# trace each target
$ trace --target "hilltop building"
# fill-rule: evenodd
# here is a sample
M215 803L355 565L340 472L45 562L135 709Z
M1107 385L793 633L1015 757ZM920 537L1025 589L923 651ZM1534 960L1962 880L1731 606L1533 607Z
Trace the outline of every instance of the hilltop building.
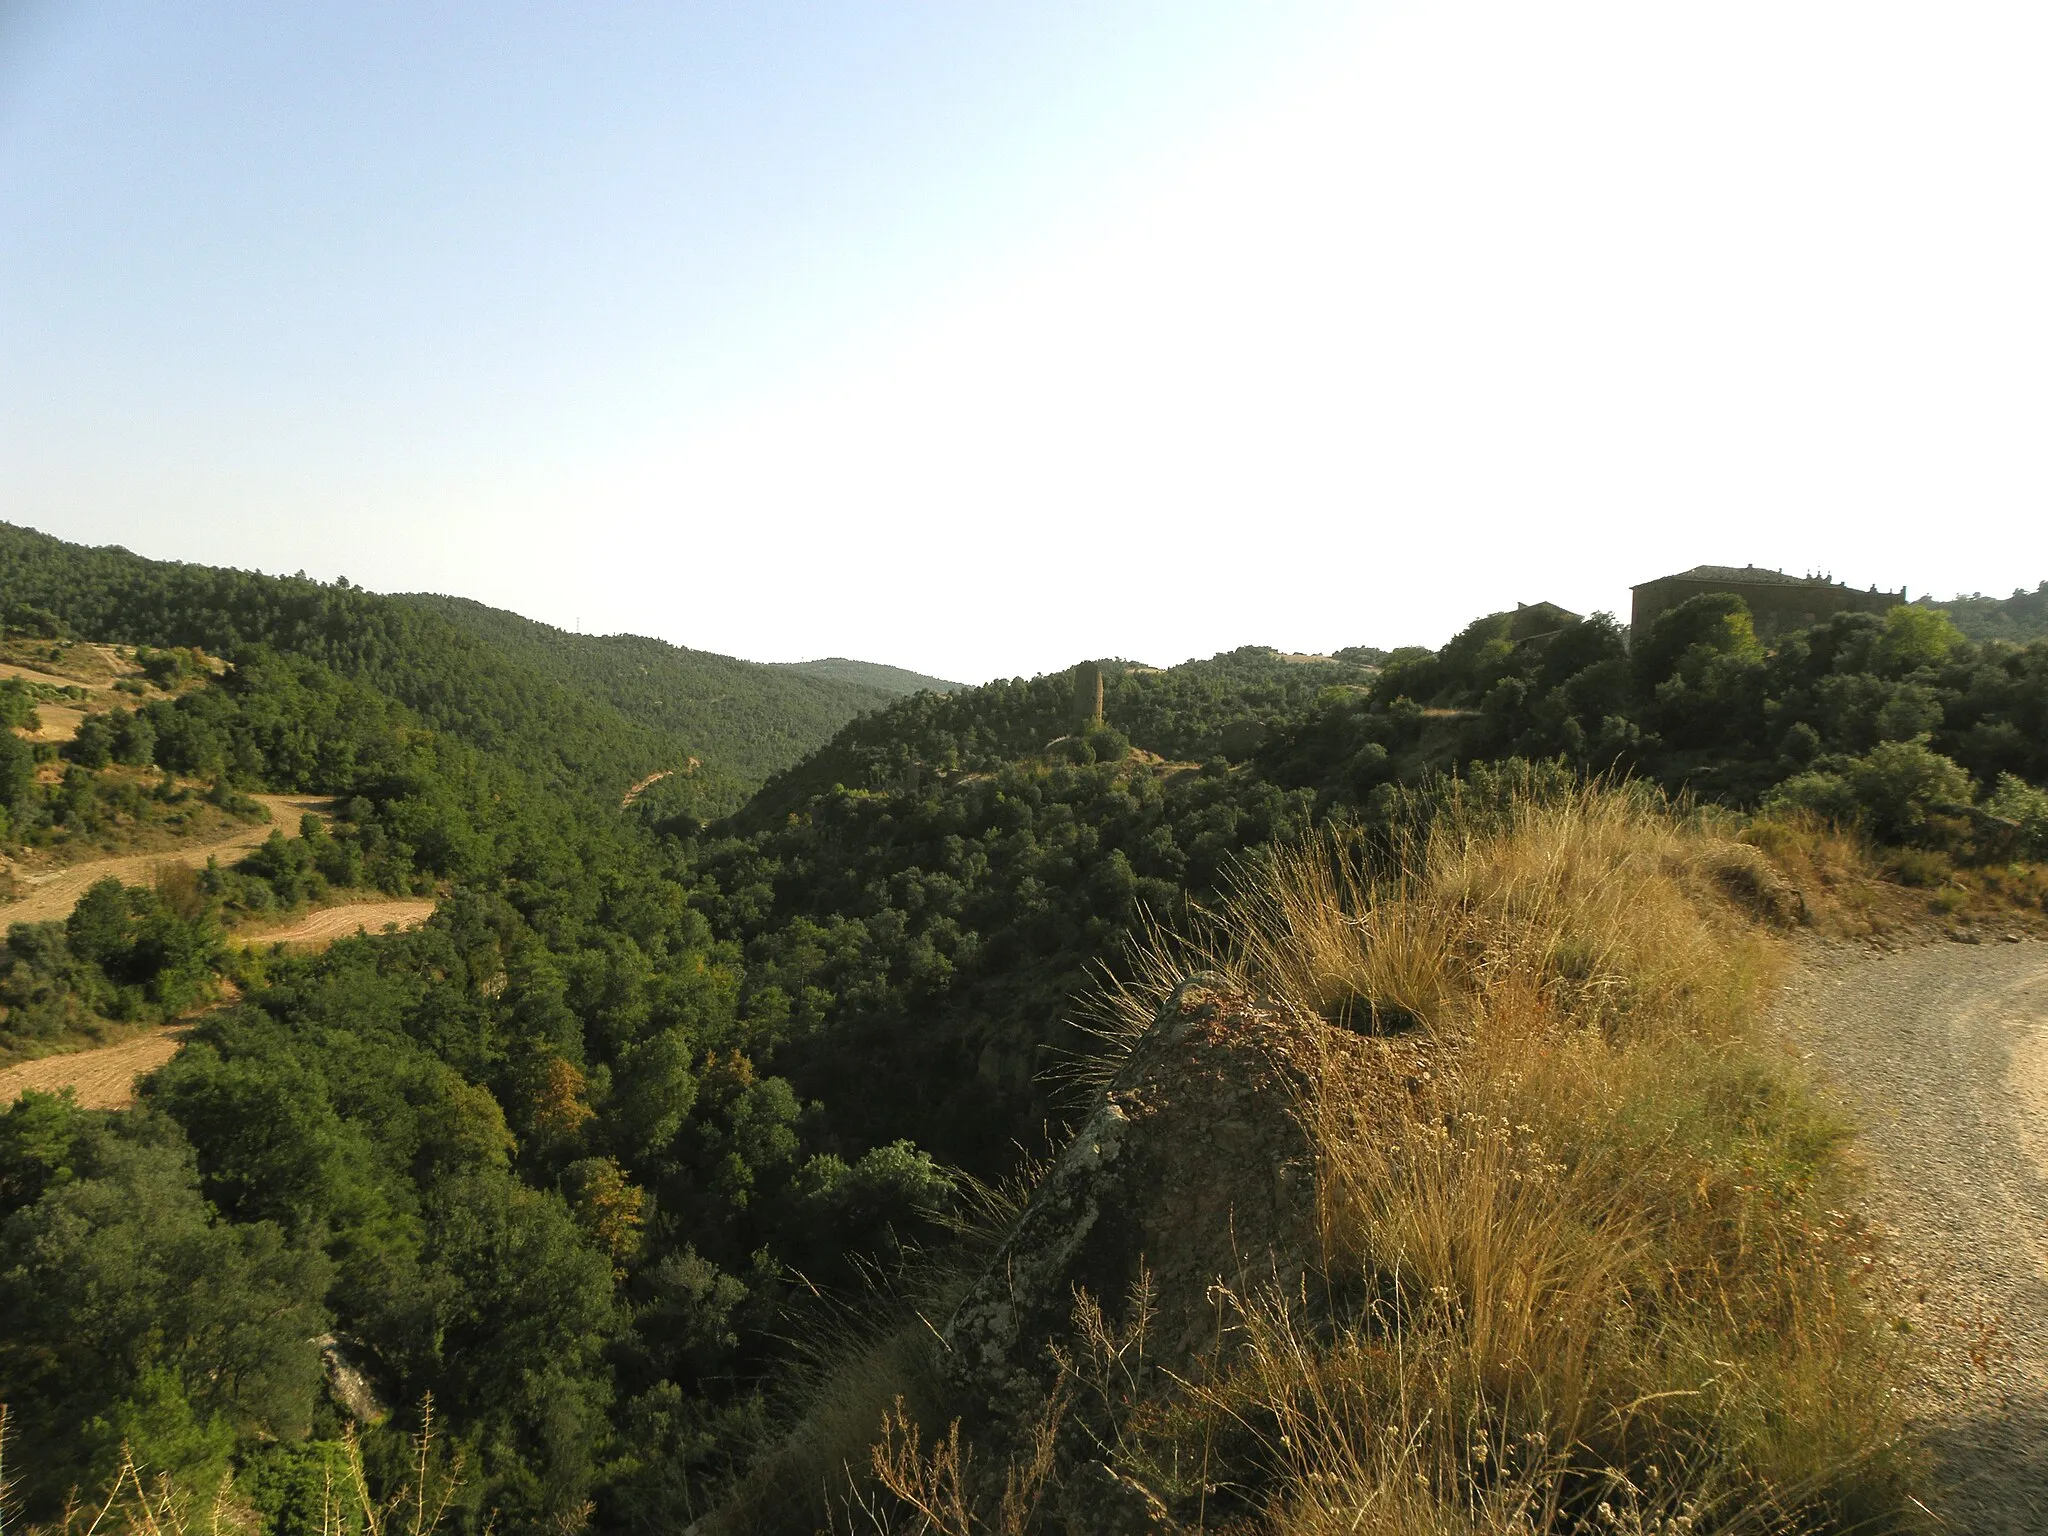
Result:
M1824 577L1796 577L1768 568L1703 565L1632 587L1631 631L1641 632L1659 615L1693 597L1710 593L1728 593L1741 597L1749 607L1758 637L1767 640L1794 630L1810 627L1839 612L1866 612L1881 615L1906 601L1905 590L1882 592L1873 586L1866 593Z
M1515 612L1508 616L1508 639L1515 645L1546 641L1565 628L1580 621L1581 615L1545 600L1533 604L1517 603Z

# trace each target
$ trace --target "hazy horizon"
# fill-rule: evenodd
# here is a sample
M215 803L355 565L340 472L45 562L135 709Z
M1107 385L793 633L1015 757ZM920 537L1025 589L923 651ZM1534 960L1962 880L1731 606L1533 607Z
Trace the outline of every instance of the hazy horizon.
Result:
M2047 575L2048 213L2020 192L2048 171L2048 17L2028 6L1735 5L1700 11L1605 4L1066 3L937 11L916 5L293 7L100 0L0 14L0 518L140 554L464 596L556 625L777 662L846 655L964 681L1041 672L1090 654L1172 661L1254 643L1304 651L1441 641L1472 616L1523 601L1625 613L1628 585L1702 563L1831 570L1853 586L1999 594Z

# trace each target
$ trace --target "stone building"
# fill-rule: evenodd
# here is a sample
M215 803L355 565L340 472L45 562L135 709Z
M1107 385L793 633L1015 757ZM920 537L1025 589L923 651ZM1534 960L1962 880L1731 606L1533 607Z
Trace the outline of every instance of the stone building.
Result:
M1823 577L1797 577L1766 568L1704 565L1632 587L1631 630L1640 633L1660 614L1698 595L1727 592L1742 598L1749 607L1758 637L1765 640L1822 622L1837 612L1865 612L1882 615L1906 600L1905 590L1884 593L1873 587L1865 593Z

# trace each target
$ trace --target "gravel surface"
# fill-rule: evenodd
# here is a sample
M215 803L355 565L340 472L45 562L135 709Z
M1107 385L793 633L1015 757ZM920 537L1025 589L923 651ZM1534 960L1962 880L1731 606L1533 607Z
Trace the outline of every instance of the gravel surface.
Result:
M1935 1507L1949 1529L1995 1535L2048 1532L2048 943L1998 941L1979 944L1945 943L1883 955L1853 946L1815 944L1787 993L1781 1015L1791 1040L1848 1108L1859 1126L1859 1157L1870 1173L1869 1217L1890 1235L1888 1262L1898 1310L1926 1345L1915 1410L1938 1459Z

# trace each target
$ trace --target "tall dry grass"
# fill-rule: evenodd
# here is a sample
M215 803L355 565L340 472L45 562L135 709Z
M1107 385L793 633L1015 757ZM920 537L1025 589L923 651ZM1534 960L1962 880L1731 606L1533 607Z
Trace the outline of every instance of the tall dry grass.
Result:
M1756 1028L1783 959L1745 898L1778 882L1763 853L1717 823L1628 788L1596 787L1467 812L1455 800L1389 842L1341 832L1278 851L1245 874L1196 944L1157 946L1113 1001L1130 1028L1147 1018L1163 983L1196 962L1284 1008L1349 1029L1304 1031L1312 1059L1301 1109L1317 1146L1328 1293L1317 1298L1240 1297L1246 1347L1233 1371L1193 1390L1193 1420L1245 1442L1244 1497L1273 1531L1371 1533L1887 1529L1907 1524L1909 1460L1893 1388L1897 1353L1856 1283L1866 1256L1846 1207L1843 1131Z

